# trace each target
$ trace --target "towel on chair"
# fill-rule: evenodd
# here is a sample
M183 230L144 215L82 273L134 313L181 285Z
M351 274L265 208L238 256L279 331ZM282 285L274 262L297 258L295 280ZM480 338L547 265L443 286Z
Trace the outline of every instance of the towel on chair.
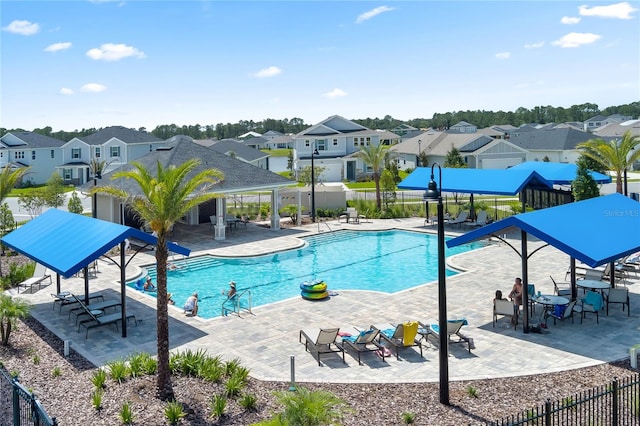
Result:
M403 323L403 346L412 346L414 343L415 337L417 333L418 329L418 322L409 322Z

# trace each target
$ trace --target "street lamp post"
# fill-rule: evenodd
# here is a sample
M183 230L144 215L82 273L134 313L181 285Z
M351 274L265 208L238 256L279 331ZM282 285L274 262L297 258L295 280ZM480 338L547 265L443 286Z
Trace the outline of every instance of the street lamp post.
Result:
M444 212L443 212L441 168L438 163L433 163L431 170L431 177L428 185L427 190L424 194L425 201L432 200L437 200L437 234L438 240L437 244L438 250L438 297L439 355L439 378L440 404L449 405L449 386L448 363L448 347L447 324L446 280L445 261ZM439 175L439 185L435 183L434 174L434 166L438 165Z
M315 146L315 141L311 152L311 214L312 222L315 222L316 218L315 201L315 182L314 161L314 156L319 154Z
M417 167L420 167L420 163L421 147L421 140L418 140L418 154L416 164Z
M92 218L97 218L97 192L94 192L92 198ZM94 179L93 177L94 183L94 190L97 186L97 180L102 178L101 177L101 173L94 170Z

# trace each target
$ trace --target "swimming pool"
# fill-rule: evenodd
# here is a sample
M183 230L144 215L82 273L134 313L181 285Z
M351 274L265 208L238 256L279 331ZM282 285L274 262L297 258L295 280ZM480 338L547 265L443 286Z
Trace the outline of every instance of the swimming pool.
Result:
M246 258L223 258L211 256L200 256L175 263L180 269L168 271L168 292L172 293L177 306L182 306L187 297L197 291L200 298L198 315L206 319L221 315L221 306L226 298L221 292L227 289L230 280L236 281L239 294L244 289L251 289L253 307L301 296L299 284L305 281L323 280L327 283L329 291L351 290L371 290L392 293L437 280L437 235L398 230L384 231L345 231L326 233L304 238L308 243L302 248L268 255ZM482 242L446 249L446 257L483 246ZM146 268L155 284L156 280L155 264ZM456 274L451 270L447 270L447 275Z

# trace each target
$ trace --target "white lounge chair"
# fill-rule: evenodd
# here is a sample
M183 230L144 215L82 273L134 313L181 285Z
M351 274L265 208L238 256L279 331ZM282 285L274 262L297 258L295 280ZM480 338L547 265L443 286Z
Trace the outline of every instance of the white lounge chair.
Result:
M18 284L18 294L20 291L20 286L25 288L23 292L26 292L28 288L32 293L34 285L38 285L38 290L40 290L42 286L42 282L48 279L50 285L52 282L51 274L47 274L47 270L46 267L38 263L36 263L34 274L32 277Z
M512 301L505 299L495 299L493 307L493 327L495 328L499 315L502 316L507 316L511 318L511 321L514 326L514 329L517 329L518 317Z

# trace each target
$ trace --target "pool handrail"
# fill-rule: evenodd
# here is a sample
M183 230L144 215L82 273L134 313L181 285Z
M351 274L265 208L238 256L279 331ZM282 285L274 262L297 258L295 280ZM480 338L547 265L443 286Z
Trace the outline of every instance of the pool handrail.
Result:
M241 289L238 293L230 298L228 298L222 303L221 308L221 312L222 316L226 316L230 312L234 313L241 317L241 311L245 311L252 314L252 304L251 289ZM243 308L242 300L245 296L248 302ZM232 308L227 307L230 304Z

